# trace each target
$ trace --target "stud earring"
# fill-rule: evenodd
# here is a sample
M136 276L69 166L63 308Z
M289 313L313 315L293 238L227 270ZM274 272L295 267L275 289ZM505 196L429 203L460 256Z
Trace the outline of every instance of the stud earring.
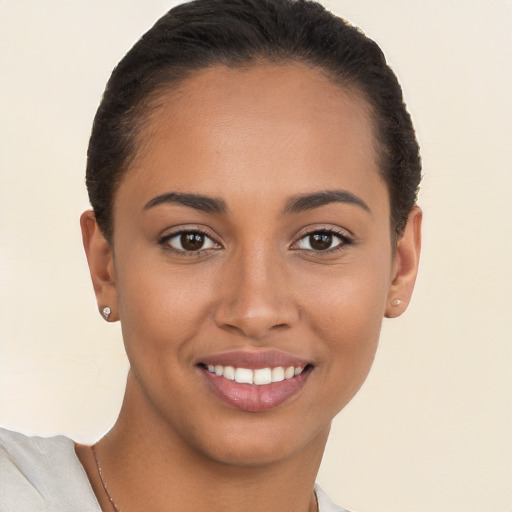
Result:
M401 305L402 303L402 301L400 299L396 298L391 301L391 305L394 307L397 307Z
M102 309L102 314L105 320L108 321L111 314L111 310L110 307L107 306Z

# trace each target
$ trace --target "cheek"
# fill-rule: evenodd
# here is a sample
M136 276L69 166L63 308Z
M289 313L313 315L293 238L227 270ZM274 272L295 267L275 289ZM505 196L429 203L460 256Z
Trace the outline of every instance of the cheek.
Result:
M368 374L374 359L385 309L389 283L388 264L382 266L352 265L346 269L340 269L339 275L326 279L324 287L315 287L314 301L310 290L310 295L308 312L308 322L318 341L319 359L325 367L325 384L330 387L331 393L327 394L342 407L348 402L361 386Z
M325 391L320 397L318 405L320 409L327 408L331 411L330 416L333 417L347 405L359 390L367 377L373 363L377 348L381 325L381 317L368 318L368 315L360 315L352 310L346 310L346 314L324 319L331 321L322 322L315 328L317 336L321 338L324 343L324 349L318 370L320 378L324 381L320 384ZM326 327L329 323L331 327Z
M338 371L342 371L344 375L351 374L360 370L367 371L373 359L379 337L383 315L382 301L372 297L364 297L361 293L342 295L338 292L336 296L331 296L331 300L326 301L323 305L318 302L317 313L312 321L312 327L314 331L324 342L325 349L329 352L329 358L332 364Z
M128 353L130 350L145 351L145 357L161 358L170 349L180 357L180 348L196 334L202 322L209 315L211 294L208 289L209 280L192 266L174 269L164 261L160 263L153 261L144 262L141 258L132 257L119 265L118 278L118 301L124 340ZM152 356L149 351L152 347Z
M330 269L322 275L310 276L311 285L302 284L302 300L309 305L303 309L310 312L310 320L314 325L314 329L327 335L339 336L340 340L350 340L358 346L378 331L385 311L387 297L390 281L390 270L391 264L390 259L382 262L360 260L356 262L350 261L334 269Z
M183 409L179 415L171 409L178 407L180 402L169 398L168 390L172 388L174 396L189 397L201 391L197 389L197 383L191 377L190 369L194 367L194 341L201 337L200 333L211 308L209 294L204 284L205 276L197 276L197 269L192 277L187 269L182 269L178 272L165 264L140 265L142 260L135 258L120 268L118 292L119 306L124 344L131 368L139 384L156 409L177 426L180 414L185 417L187 413Z

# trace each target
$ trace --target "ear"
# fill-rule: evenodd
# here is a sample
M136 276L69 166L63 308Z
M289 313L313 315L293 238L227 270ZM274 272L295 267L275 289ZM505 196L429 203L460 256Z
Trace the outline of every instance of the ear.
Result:
M385 316L389 318L399 317L406 310L411 298L417 274L421 247L421 234L422 212L418 206L414 206L409 215L407 223L403 233L398 240L393 265L392 280L388 295Z
M95 218L94 212L90 210L85 212L80 216L80 221L83 243L86 254L93 286L95 293L100 314L108 321L113 321L118 320L117 295L113 256L111 246L101 232ZM110 308L110 314L106 316L103 312L105 307Z

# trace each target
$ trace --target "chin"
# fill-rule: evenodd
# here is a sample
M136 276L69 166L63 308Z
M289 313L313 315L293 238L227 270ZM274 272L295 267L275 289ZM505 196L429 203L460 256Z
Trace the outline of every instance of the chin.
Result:
M196 443L196 449L202 452L204 456L215 462L223 465L241 468L245 467L249 468L260 467L279 464L293 458L301 459L301 455L308 458L315 454L321 455L330 430L330 423L309 431L305 429L287 427L277 419L271 423L258 421L256 419L248 424L244 422L236 427L231 424L228 428L220 427L220 433L211 428L207 440L202 436L201 442Z
M240 467L252 467L265 466L279 463L288 459L294 455L295 450L278 442L269 442L265 439L252 442L245 441L233 444L229 439L222 450L219 445L211 456L219 463L231 466Z

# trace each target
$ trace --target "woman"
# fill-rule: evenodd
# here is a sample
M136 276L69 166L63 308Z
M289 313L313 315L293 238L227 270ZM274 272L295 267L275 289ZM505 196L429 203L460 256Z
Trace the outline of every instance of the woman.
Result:
M67 438L40 439L2 432L2 478L6 483L0 510L175 511L232 510L257 511L340 511L314 483L333 417L350 401L365 379L373 360L383 316L396 317L405 310L413 290L419 257L421 212L415 204L421 166L413 128L399 86L376 44L314 2L280 0L199 0L173 8L138 42L114 70L95 119L88 152L87 183L92 209L81 216L83 239L99 310L107 322L120 321L130 366L122 411L113 429L93 446L75 445Z

